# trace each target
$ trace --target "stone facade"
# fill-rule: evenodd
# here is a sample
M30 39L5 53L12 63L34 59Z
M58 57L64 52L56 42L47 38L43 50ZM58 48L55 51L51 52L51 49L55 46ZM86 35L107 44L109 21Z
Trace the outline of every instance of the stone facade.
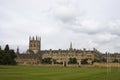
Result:
M112 63L120 63L120 54L118 53L105 53L107 54L102 54L102 58L103 58L107 61L105 62Z
M87 49L79 50L74 49L66 50L59 50L61 49L57 50L50 50L52 49L44 51L44 54L42 55L42 59L50 57L48 58L50 58L56 61L56 62L63 63L64 64L65 62L67 66L68 64L68 62L70 58L76 58L77 60L77 62L80 66L81 64L81 60L86 59L88 59L88 63L91 64L93 63L91 62L95 60L93 59L100 59L100 57L101 53L95 49L91 50L85 50Z
M53 49L47 50L41 50L41 38L37 37L36 36L36 40L33 36L32 39L30 36L29 39L29 48L25 53L21 54L20 55L17 48L17 55L16 62L19 64L27 65L28 64L41 64L42 59L49 58L51 58L52 64L55 64L55 62L57 63L61 63L64 65L62 66L67 66L70 58L75 58L77 61L77 63L80 67L81 63L81 60L85 59L89 59L87 60L89 64L92 64L92 60L93 62L95 58L96 59L100 60L100 57L101 53L95 49L91 50L87 50L85 49L81 50L75 49L72 48L72 43L71 41L69 50L60 50L62 49L56 50L51 50Z
M29 37L29 50L33 51L35 54L39 52L38 51L42 50L41 49L41 38L36 36L36 40L35 37L31 37L33 38Z
M41 54L17 54L16 63L17 61L18 65L31 65L29 64L33 65L40 64L41 58Z
M60 50L62 49L56 50L51 50L53 49L47 50L41 50L41 38L37 37L36 36L36 40L33 36L32 39L30 36L29 41L29 48L25 53L21 54L19 54L19 50L17 47L17 55L16 62L20 65L39 65L41 64L43 59L48 58L50 58L52 63L51 64L51 65L55 65L56 64L61 63L61 65L65 66L69 66L69 62L70 58L75 58L77 62L77 65L80 66L82 61L86 59L87 59L87 63L90 64L92 64L93 61L102 61L103 58L110 62L114 62L112 61L116 59L119 61L120 61L120 54L110 54L108 57L107 54L103 54L96 49L94 47L93 50L86 50L85 48L81 50L82 49L73 49L72 46L72 41L70 44L70 48L67 50Z

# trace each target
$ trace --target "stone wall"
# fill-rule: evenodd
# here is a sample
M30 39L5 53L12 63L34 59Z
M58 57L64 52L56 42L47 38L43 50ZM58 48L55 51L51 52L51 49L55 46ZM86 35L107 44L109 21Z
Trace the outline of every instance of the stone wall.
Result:
M120 63L94 63L94 65L93 63L94 67L120 67Z

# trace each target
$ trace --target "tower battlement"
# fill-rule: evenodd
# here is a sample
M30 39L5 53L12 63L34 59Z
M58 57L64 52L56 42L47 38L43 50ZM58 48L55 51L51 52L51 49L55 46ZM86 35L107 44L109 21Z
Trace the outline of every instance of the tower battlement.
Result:
M32 38L30 35L29 40L29 50L32 50L35 54L39 51L41 50L41 38L37 36L35 37L33 36Z

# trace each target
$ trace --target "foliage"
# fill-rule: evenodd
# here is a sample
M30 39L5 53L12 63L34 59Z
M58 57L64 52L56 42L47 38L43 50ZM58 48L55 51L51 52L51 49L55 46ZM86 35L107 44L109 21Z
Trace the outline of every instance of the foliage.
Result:
M107 62L108 61L104 58L103 57L101 61L103 62Z
M87 63L88 59L82 59L81 62L81 64L88 64L88 61Z
M112 62L117 63L119 62L118 59L113 59L115 60Z
M14 50L9 50L9 45L7 44L4 50L0 50L0 65L15 65L16 64L15 60L16 56Z
M77 59L75 58L69 58L69 60L68 64L77 64Z
M4 50L7 51L9 51L9 45L8 44L6 45Z
M100 62L100 60L96 59L95 58L93 62Z
M53 62L51 61L52 59L48 57L49 58L46 58L42 59L42 64L51 64Z
M0 49L1 51L1 47L0 45Z

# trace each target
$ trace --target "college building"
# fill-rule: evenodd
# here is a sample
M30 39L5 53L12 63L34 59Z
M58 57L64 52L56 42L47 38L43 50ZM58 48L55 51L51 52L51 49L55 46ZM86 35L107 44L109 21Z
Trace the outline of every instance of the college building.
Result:
M117 54L106 55L108 54L103 54L99 51L97 49L93 48L93 50L88 50L84 48L85 49L75 49L72 47L72 43L71 41L69 49L65 50L60 49L56 50L51 50L53 49L47 50L41 50L41 38L36 36L37 37L29 37L29 49L24 53L19 53L19 48L17 48L17 53L16 51L17 56L16 61L18 65L39 65L43 64L41 65L48 64L52 65L59 64L65 66L67 66L71 64L75 64L79 66L83 64L93 64L93 62L103 62L101 61L106 62L110 61L108 62L120 61L119 58L120 60L120 56L118 53L116 57L115 55Z

